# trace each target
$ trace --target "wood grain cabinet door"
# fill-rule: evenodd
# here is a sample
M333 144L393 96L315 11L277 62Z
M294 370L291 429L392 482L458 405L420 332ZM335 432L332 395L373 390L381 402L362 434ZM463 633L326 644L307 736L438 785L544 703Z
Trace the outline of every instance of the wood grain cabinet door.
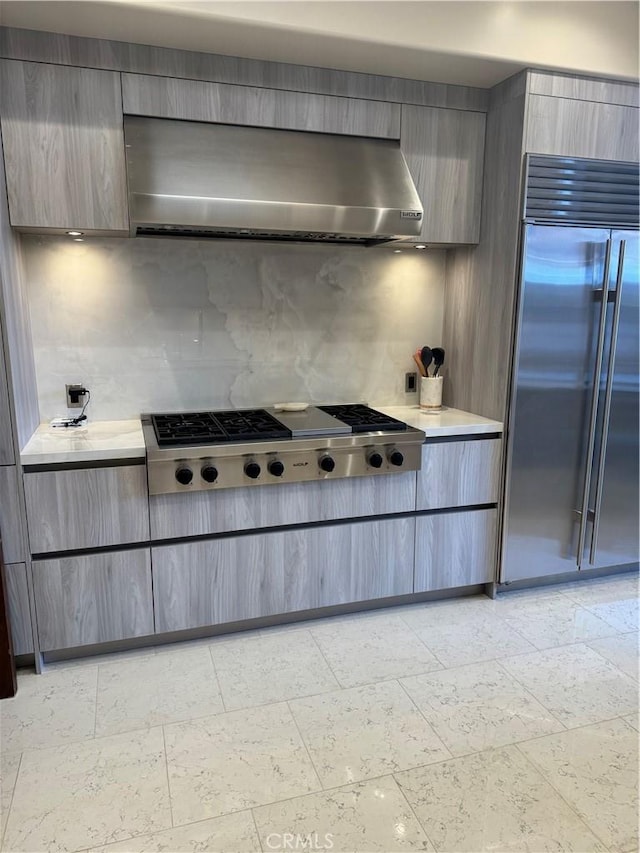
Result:
M496 578L497 512L494 508L480 510L437 513L416 519L415 580L415 592L432 591L492 582Z
M30 654L34 652L33 635L32 631L28 587L27 582L26 567L24 563L14 563L5 565L8 600L9 618L14 651L16 655Z
M128 234L128 221L120 76L115 72L3 59L0 68L0 112L11 225L19 229L43 231L73 229Z
M24 522L19 494L18 483L19 472L16 466L0 466L0 534L5 562L16 563L23 562L25 558L25 539L23 522Z
M339 134L398 139L400 134L400 105L387 102L218 83L146 75L122 74L124 113L129 114L165 118Z
M439 509L497 503L499 494L500 463L501 457L501 438L488 439L430 442L425 443L422 450L422 466L417 479L417 510Z
M256 534L152 548L154 605L157 632L165 632L221 624L334 605L412 593L415 522L412 517Z
M0 334L0 465L10 465L14 463L15 459L13 441L13 437L7 375L5 366L4 351Z
M420 239L433 243L452 244L475 244L479 242L481 209L485 127L485 113L408 105L402 105L401 134L401 147L424 208L423 226Z
M67 551L149 541L149 522L146 471L144 464L107 467L49 471L25 472L24 477L30 549L32 554Z
M149 548L96 554L33 562L34 589L40 646L43 651L61 649L106 642L153 634L154 629Z

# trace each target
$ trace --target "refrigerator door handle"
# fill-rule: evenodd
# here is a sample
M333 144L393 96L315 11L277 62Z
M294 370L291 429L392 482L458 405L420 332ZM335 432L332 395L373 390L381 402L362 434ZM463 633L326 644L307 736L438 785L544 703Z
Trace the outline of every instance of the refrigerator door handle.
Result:
M596 435L599 394L605 339L608 297L609 277L612 247L612 242L609 238L606 244L603 277L601 311L600 315L595 364L593 376L593 387L590 411L586 458L580 517L580 525L576 558L577 568L581 569L586 537L586 533L588 521L588 508Z
M605 392L603 418L602 434L599 452L594 507L594 515L589 560L590 564L594 564L597 547L600 519L605 465L613 386L613 374L615 362L618 332L620 316L624 260L626 245L626 240L621 240L620 247L616 283L610 350L609 354Z

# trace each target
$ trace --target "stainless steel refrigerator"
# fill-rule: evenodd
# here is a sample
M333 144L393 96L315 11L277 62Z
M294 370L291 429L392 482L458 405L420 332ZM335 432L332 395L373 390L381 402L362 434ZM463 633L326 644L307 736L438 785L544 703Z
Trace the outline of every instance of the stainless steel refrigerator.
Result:
M637 164L620 179L619 170L596 161L555 161L551 158L531 158L528 175L508 431L505 504L503 529L501 582L505 583L584 570L637 563L639 556L639 269L637 185ZM634 228L615 227L622 222L633 222Z

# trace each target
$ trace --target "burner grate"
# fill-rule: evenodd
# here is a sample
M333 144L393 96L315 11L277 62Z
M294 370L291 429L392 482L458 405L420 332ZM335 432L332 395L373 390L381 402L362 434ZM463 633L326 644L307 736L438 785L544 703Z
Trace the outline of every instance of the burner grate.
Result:
M249 440L291 438L291 432L265 410L245 410L243 411L227 411L212 413L158 414L151 417L158 445L163 447Z
M407 425L403 422L361 404L339 404L341 405L319 406L318 408L330 415L352 427L352 433L359 433L382 430L387 431L401 431L407 429Z

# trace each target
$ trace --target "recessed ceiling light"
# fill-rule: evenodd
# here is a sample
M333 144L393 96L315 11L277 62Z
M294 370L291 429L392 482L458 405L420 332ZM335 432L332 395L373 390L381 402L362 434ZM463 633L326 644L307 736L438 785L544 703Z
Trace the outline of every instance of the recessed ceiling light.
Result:
M427 246L423 244L419 244L414 247L417 249L423 250L427 248Z
M67 235L73 237L81 237L83 234L83 232L75 230L71 230L66 232Z
M75 240L73 241L78 242L84 242L84 239L81 237L77 237L73 239Z
M400 249L396 249L392 251L395 253L400 253L403 251Z

